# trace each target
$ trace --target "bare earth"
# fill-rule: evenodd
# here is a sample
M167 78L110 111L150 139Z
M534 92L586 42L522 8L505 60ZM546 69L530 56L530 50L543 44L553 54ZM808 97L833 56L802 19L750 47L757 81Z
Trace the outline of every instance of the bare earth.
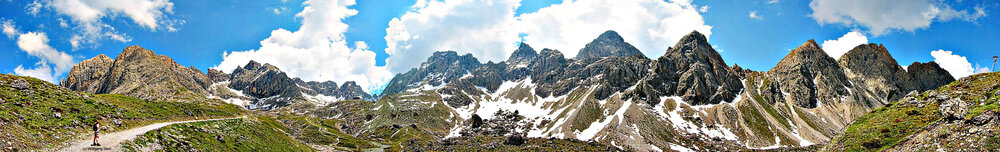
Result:
M138 136L150 131L173 124L206 121L238 119L245 118L245 116L242 117L230 118L208 119L199 120L181 121L158 123L145 126L122 131L104 134L100 134L99 143L103 146L91 146L92 142L92 136L88 136L88 138L72 142L69 146L57 151L68 152L91 151L122 151L121 142L132 140Z

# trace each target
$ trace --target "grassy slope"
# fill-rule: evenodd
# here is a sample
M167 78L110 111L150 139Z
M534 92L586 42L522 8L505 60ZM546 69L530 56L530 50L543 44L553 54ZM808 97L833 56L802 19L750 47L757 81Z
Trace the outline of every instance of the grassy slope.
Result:
M106 94L97 95L77 92L34 78L1 74L0 79L0 98L5 102L0 102L0 145L1 149L14 151L53 148L82 134L90 134L90 125L99 117L102 124L106 126L103 131L115 131L158 122L196 117L222 117L239 115L242 111L239 107L227 104L201 102L195 103L169 102L157 101L151 102L120 95ZM19 79L26 80L30 85L30 89L20 90L13 88L10 84Z
M876 151L891 147L907 137L919 131L926 126L941 119L938 109L940 102L933 102L921 108L915 105L901 105L896 102L877 109L856 119L854 123L849 126L841 136L836 138L827 146L827 150L842 151ZM953 97L957 97L967 102L971 102L969 115L965 118L971 118L985 111L1000 111L995 93L1000 87L1000 73L994 72L966 77L934 90L941 93L948 93ZM924 98L932 91L928 91L917 96L917 100L933 100ZM979 101L982 99L990 100Z
M285 132L288 128L286 128L279 122L272 118L264 116L252 116L242 119L197 122L184 124L176 124L146 133L135 140L124 144L127 151L148 151L142 147L150 147L150 145L158 145L156 150L171 151L315 151L306 145L300 143L288 136Z

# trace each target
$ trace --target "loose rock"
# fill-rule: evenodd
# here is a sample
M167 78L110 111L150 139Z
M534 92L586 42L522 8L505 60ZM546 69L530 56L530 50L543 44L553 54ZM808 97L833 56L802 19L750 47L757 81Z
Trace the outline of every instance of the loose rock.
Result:
M15 88L20 90L27 89L30 87L30 83L23 79L18 79L11 83L11 87Z
M956 120L964 118L967 115L968 107L967 103L959 99L955 98L949 100L947 100L940 105L939 110L944 117L945 119L952 120Z

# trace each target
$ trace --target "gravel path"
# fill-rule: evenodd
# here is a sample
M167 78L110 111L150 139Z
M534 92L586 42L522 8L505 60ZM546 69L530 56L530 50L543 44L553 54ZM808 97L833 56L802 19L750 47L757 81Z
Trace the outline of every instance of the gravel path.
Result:
M237 119L245 118L247 116L242 116L244 117L230 118L210 119L170 122L158 123L145 126L122 131L110 133L102 133L98 139L102 146L90 146L92 143L92 134L85 139L72 142L73 143L69 146L57 151L69 152L90 151L121 151L121 143L134 139L138 136L150 131L173 124L206 121Z

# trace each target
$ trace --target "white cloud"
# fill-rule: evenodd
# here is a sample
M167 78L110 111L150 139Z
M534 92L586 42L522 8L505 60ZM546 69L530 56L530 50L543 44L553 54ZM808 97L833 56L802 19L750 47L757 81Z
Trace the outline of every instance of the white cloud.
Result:
M709 7L710 6L702 6L701 8L700 6L699 12L704 13L706 13L708 11Z
M39 58L35 68L31 69L26 69L19 65L15 70L15 74L19 75L30 76L54 83L58 83L57 76L67 73L74 63L73 58L69 55L63 52L59 52L47 44L49 40L45 33L28 32L19 35L17 39L17 44L20 49L28 54L28 55Z
M977 63L976 67L978 68L973 68L972 64L968 61L966 57L955 54L951 51L941 50L931 51L931 55L936 59L934 61L940 65L944 69L948 71L951 75L957 79L977 73L986 72L990 70L985 67L980 67Z
M892 30L898 30L913 31L917 29L928 28L933 21L946 21L957 18L972 21L986 15L981 7L975 7L975 13L970 13L965 10L958 11L943 3L931 0L823 0L813 0L809 5L813 12L810 16L821 24L842 24L850 26L858 26L867 27L869 32L876 36L882 35Z
M275 15L277 15L281 14L287 10L287 8L285 7L280 7L278 8L271 8L271 9Z
M127 35L117 32L115 28L105 23L101 20L107 17L112 18L118 16L123 16L129 19L134 23L154 31L158 29L165 29L168 31L176 31L175 25L183 24L183 21L177 20L167 19L166 14L172 14L173 3L168 0L100 0L96 1L90 0L54 0L46 3L46 6L53 9L59 14L68 16L72 20L75 25L74 30L80 31L69 40L74 49L86 46L96 45L98 40L105 39L109 39L123 42L127 42L131 40Z
M835 59L839 59L841 56L859 45L868 43L867 37L863 34L857 31L853 31L847 33L841 37L835 40L826 40L822 42L822 48L827 54Z
M348 47L344 35L349 26L342 21L347 17L355 15L357 11L347 7L355 4L355 0L310 0L303 3L305 7L296 16L300 18L302 25L295 32L282 29L272 30L271 36L261 41L261 47L255 50L239 51L224 53L222 62L212 68L228 72L253 60L274 65L287 73L292 77L298 77L306 81L324 81L331 80L340 83L347 81L355 81L367 92L376 91L391 79L391 73L384 67L375 66L375 53L369 50L366 44L360 41L355 42L355 48Z
M550 48L560 50L567 58L575 57L584 46L606 30L615 30L628 42L636 47L647 57L655 58L663 55L668 47L672 46L682 37L696 30L707 36L711 35L711 26L706 25L697 7L692 5L687 1L676 1L668 2L661 0L631 0L629 1L563 1L563 3L540 9L534 13L522 14L519 18L519 25L524 36L525 42L539 48Z
M40 3L37 1L33 1L33 2L25 6L25 8L28 14L33 16L38 14L40 11L40 10L42 7L41 3Z
M749 17L753 19L763 20L761 19L763 19L762 16L757 15L757 11L752 11L749 13Z
M779 3L779 0L770 0L766 3L771 4Z
M4 19L0 19L0 28L2 28L2 33L4 33L8 38L12 38L20 33L16 28L13 22L9 20Z
M461 0L427 1L421 0L411 7L413 10L397 18L393 18L389 23L385 39L387 43L386 51L390 56L386 62L392 72L403 72L421 63L435 51L442 51L453 50L461 54L470 53L481 61L500 61L506 58L516 48L515 43L519 41L517 29L513 28L516 22L514 10L519 6L519 0Z

